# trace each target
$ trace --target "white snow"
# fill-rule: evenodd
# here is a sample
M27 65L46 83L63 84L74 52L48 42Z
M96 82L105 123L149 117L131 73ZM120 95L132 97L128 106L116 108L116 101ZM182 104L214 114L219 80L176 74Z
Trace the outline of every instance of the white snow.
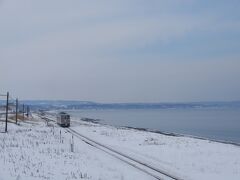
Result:
M235 145L219 143L211 141L198 139L187 137L178 137L162 135L162 134L148 132L131 129L117 128L110 126L95 124L87 122L81 122L77 121L73 125L73 130L74 129L95 140L120 151L135 158L140 159L143 161L165 170L171 173L187 179L214 179L223 180L228 179L235 180L239 180L240 176L240 147Z
M17 180L48 179L54 180L88 179L105 180L116 179L127 179L131 180L135 178L140 179L147 179L151 180L152 178L145 174L125 164L111 156L84 143L74 138L74 152L71 152L70 147L70 143L72 136L63 129L59 127L46 127L45 123L38 122L38 124L21 123L21 126L17 126L13 124L9 124L8 128L9 130L7 134L3 133L0 134L0 179L6 180L19 179ZM60 130L62 135L61 140L64 141L60 143Z
M74 152L71 152L70 143L73 137L66 130L57 126L45 126L47 125L36 117L33 122L20 123L20 126L9 123L8 129L8 133L0 133L0 180L12 180L49 179L53 180L70 179L83 179L110 180L114 179L129 180L135 179L142 180L154 179L152 177L89 145L74 137ZM240 176L240 147L233 145L218 143L210 141L184 137L175 137L131 129L118 128L81 121L75 119L72 123L72 128L84 135L133 157L186 179L225 179L238 180ZM0 122L0 129L3 130L4 124Z

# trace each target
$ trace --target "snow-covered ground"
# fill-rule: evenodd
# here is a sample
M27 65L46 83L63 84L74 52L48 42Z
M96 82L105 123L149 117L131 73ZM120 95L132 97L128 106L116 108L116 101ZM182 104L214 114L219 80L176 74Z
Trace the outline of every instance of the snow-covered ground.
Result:
M72 140L72 136L60 127L47 127L45 123L35 122L33 124L29 123L20 123L20 127L10 123L8 127L9 130L7 134L3 133L0 134L0 180L21 180L44 179L58 180L85 179L103 180L120 179L127 179L131 180L135 178L140 179L147 179L151 180L152 178L132 167L130 167L111 156L88 145L74 138L73 140L74 144L74 152L71 152L70 143ZM61 139L60 136L60 129L61 131Z
M73 137L74 149L72 153L70 146L72 139L72 135L62 128L49 126L36 117L34 121L22 123L18 126L14 124L9 124L8 129L8 134L0 133L0 180L10 180L47 179L59 180L64 179L92 179L96 180L129 179L147 180L153 178L142 172L107 154ZM224 179L239 180L240 174L240 147L233 145L225 144L185 137L175 137L131 129L118 128L81 121L75 119L72 123L72 128L84 135L124 153L132 156L154 166L167 171L184 179ZM0 128L3 132L3 125L0 121Z
M142 131L131 129L118 128L85 122L78 123L77 119L72 128L95 140L111 147L131 156L153 165L185 179L197 179L201 180L206 179L214 179L223 180L227 179L236 180L240 180L240 147L235 145L219 143L211 141L198 139L187 137L177 137Z

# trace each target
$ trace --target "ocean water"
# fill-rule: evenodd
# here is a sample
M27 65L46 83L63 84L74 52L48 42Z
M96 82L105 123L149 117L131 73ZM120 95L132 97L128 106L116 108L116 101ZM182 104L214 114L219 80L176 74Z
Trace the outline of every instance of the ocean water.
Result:
M236 143L240 143L240 108L231 107L233 108L183 108L151 109L108 109L98 110L94 109L86 110L80 110L68 111L71 115L77 118L86 118L99 119L101 123L117 126L123 126L139 128L146 128L152 130L156 130L168 133L173 133L185 135L196 136L214 140L227 141L235 142Z

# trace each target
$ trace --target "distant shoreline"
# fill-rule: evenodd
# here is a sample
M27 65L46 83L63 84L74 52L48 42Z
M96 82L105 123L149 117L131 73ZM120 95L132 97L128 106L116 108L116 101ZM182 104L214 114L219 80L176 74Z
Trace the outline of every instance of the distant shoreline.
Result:
M44 101L40 100L24 100L21 102L27 105L33 110L40 110L38 109L45 110L84 110L89 109L87 110L94 109L100 110L113 109L125 110L128 109L194 109L215 108L240 108L240 101L218 101L189 102L171 102L139 103L102 103L87 101L54 101L48 100ZM5 105L6 101L0 100L0 106L1 106Z
M179 137L185 137L198 139L203 140L215 142L220 143L234 145L240 147L240 143L232 142L233 141L220 140L212 139L198 136L190 135L181 134L175 133L164 132L162 131L149 129L147 128L140 128L128 126L116 126L104 123L101 122L101 119L85 118L81 118L82 121L90 122L93 123L103 125L111 126L116 128L125 129L134 129L136 130L148 132L160 134L168 136Z

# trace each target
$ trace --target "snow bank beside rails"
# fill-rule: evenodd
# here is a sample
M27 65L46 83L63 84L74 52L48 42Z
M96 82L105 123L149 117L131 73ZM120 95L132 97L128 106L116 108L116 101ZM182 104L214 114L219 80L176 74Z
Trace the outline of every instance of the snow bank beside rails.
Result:
M235 180L239 180L240 174L240 147L235 145L215 142L207 140L203 140L189 137L175 136L169 136L152 132L140 131L136 129L120 128L89 122L82 121L75 119L72 124L72 128L84 135L124 153L152 165L163 169L173 174L177 174L186 179L214 179L223 180L228 179Z
M74 152L71 152L70 143L73 137L65 129L49 123L52 126L45 126L47 124L34 115L34 121L20 122L20 125L9 123L8 129L8 133L0 133L0 180L41 180L45 179L54 180L66 180L80 179L103 180L130 180L134 179L141 180L151 180L153 178L142 172L107 154L93 147L74 137ZM198 139L188 137L172 136L126 128L119 128L73 119L71 125L74 130L94 140L153 166L186 179L202 180L213 179L223 180L228 179L235 180L239 180L240 174L240 147L233 145ZM4 124L0 122L0 129L4 129Z
M91 179L96 180L129 180L136 179L149 180L154 179L147 175L127 165L111 156L104 153L75 138L73 139L74 145L74 152L71 152L70 143L72 140L72 135L68 133L64 129L57 126L53 126L47 127L45 123L39 121L38 124L25 123L21 122L19 126L13 124L9 124L8 129L9 129L8 133L0 133L0 180L46 180L44 179L55 180Z

